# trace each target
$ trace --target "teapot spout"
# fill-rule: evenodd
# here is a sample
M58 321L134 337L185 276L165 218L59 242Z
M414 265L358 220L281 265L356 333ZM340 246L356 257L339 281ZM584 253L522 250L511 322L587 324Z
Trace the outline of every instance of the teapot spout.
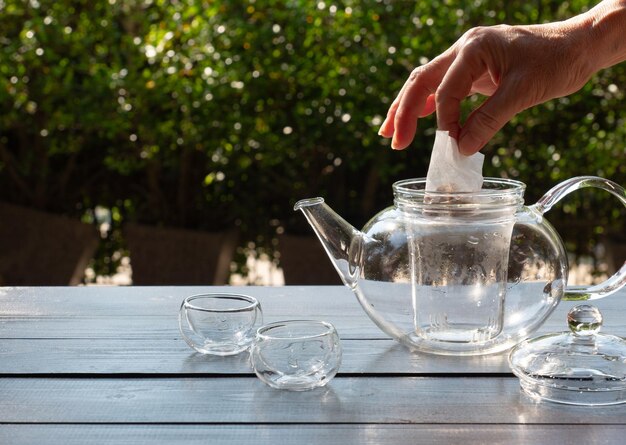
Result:
M299 200L293 209L302 211L321 242L325 250L344 283L350 288L354 288L356 281L363 237L361 232L356 229L330 208L321 197Z

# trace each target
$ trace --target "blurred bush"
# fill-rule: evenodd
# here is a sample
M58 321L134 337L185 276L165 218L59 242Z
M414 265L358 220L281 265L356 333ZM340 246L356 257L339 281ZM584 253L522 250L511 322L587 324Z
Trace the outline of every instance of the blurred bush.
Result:
M271 251L275 232L308 230L291 208L297 199L321 194L339 212L358 226L391 201L391 183L397 179L425 175L435 128L435 117L421 119L416 140L408 150L395 152L376 134L388 107L412 69L439 54L473 26L503 23L522 24L559 20L575 15L591 5L582 1L437 1L347 0L341 1L267 0L248 1L150 0L0 0L0 185L0 199L96 221L96 208L108 209L110 227L96 263L97 273L111 273L116 265L113 253L123 247L118 228L126 221L210 230L237 225L249 246ZM497 135L486 149L485 175L516 178L528 183L528 202L535 200L558 181L580 174L598 174L626 185L624 90L626 86L626 70L623 64L598 73L579 93L522 112ZM571 249L585 251L591 233L597 233L617 208L616 201L590 192L569 201L554 218L568 223L574 213L580 222ZM481 99L472 97L464 106L467 113Z

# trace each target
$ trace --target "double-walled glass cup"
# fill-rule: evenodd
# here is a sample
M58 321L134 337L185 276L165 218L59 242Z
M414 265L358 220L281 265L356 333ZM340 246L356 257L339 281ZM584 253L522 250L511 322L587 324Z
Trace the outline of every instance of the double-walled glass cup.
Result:
M341 346L337 332L333 325L324 321L301 320L291 320L281 322L271 323L258 329L255 341L251 349L251 362L257 376L264 382L273 388L297 391L303 391L326 385L336 374L341 364Z
M223 293L193 295L184 299L179 311L179 328L184 339L189 346L200 353L222 356L234 355L244 351L252 344L256 330L262 323L262 312L260 304L254 297L244 295Z

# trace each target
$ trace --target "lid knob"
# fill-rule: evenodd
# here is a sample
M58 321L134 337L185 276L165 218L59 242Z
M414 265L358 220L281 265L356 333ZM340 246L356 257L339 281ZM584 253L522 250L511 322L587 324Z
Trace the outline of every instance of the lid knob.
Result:
M602 315L598 308L592 305L585 304L575 306L568 312L567 317L568 326L574 335L580 337L588 337L597 334L600 330L602 325L603 319Z

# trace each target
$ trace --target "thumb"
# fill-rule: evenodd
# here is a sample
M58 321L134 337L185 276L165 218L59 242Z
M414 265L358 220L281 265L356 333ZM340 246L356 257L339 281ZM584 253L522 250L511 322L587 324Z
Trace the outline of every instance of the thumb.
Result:
M522 102L518 98L518 91L515 91L510 82L501 85L492 96L487 99L481 106L472 112L461 129L459 136L459 151L464 155L468 156L477 152L511 119L519 112L525 108Z

